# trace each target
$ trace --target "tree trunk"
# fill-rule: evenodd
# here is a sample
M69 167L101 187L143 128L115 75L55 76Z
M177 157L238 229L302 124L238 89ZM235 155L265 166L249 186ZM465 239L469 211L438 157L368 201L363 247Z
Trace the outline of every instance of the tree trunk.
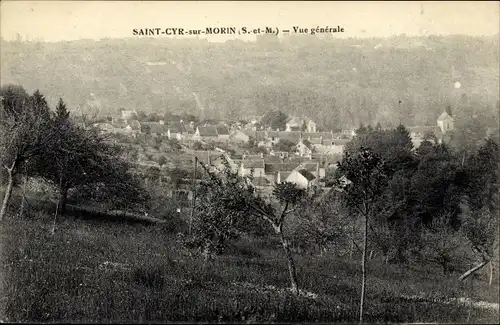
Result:
M368 223L368 219L366 215L365 214L365 219L364 232L363 239L362 260L361 264L362 268L362 284L360 301L359 320L359 324L363 323L363 314L366 284L366 263L367 255L366 257L367 249L367 245Z
M299 293L297 281L296 269L292 254L289 245L288 241L286 239L283 234L282 227L283 226L279 226L277 230L279 236L286 256L288 264L289 274L291 285L292 292L295 294Z
M19 215L20 218L22 218L24 213L24 209L26 197L26 191L27 181L28 179L27 174L25 174L23 183L23 187L22 198L20 210Z
M493 261L490 261L490 266L489 281L489 285L491 288L492 283L494 270Z
M11 197L14 181L14 177L12 169L7 169L8 173L8 182L7 187L5 191L4 197L2 205L0 212L0 221L2 221L6 213L7 208Z
M67 201L68 189L66 188L62 188L60 191L60 196L58 202L58 210L60 214L64 214L66 210Z
M460 276L459 280L464 280L475 272L479 270L487 264L488 264L488 261L483 261L483 262L479 264L471 269L467 271L463 274Z

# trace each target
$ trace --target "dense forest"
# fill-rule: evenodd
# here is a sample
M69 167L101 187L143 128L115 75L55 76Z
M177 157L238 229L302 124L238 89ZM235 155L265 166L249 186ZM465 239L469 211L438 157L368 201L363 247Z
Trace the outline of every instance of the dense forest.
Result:
M186 112L209 118L236 119L244 115L263 114L271 109L278 109L288 114L307 115L315 118L323 129L340 129L381 122L383 127L403 125L435 125L435 119L447 106L451 106L454 113L479 116L489 126L498 125L499 51L498 37L434 36L414 38L399 36L386 39L338 39L321 40L309 35L307 41L291 38L279 43L265 44L234 41L223 43L210 43L205 41L144 39L107 39L99 41L85 40L58 43L12 42L1 41L1 83L23 84L30 91L40 89L53 106L62 95L73 109L94 110L107 115L115 113L120 108L141 110L147 112Z

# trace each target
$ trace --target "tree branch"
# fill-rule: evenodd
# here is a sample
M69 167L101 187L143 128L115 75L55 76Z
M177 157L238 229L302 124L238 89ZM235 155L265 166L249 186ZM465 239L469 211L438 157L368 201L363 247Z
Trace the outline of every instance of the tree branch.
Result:
M289 203L288 200L285 204L285 206L278 220L278 225L282 225L283 222L286 215L286 214L288 207Z

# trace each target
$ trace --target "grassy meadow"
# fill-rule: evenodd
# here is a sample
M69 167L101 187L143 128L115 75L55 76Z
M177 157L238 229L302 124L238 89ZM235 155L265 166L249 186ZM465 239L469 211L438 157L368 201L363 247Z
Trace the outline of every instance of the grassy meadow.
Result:
M206 264L196 252L187 250L181 243L179 233L185 230L181 222L149 225L66 215L57 222L55 234L51 234L52 216L45 211L52 207L48 204L44 209L32 210L21 219L12 211L0 228L1 259L3 283L2 301L5 313L2 319L11 322L230 322L356 322L358 318L360 283L359 256L351 258L330 252L321 256L313 254L295 254L300 286L303 291L298 297L288 291L288 273L279 242L269 238L240 238L225 253ZM498 309L476 306L450 299L461 298L493 303L498 301L498 279L490 288L485 271L463 283L457 280L459 274L443 276L439 268L427 268L412 266L387 265L375 259L369 262L369 270L365 318L366 322L436 322L459 323L498 323Z

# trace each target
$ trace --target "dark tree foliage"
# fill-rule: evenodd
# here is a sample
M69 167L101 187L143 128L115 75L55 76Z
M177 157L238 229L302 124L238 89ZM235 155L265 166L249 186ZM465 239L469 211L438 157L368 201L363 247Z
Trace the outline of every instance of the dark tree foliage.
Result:
M279 140L273 147L274 150L278 151L289 152L289 153L293 152L296 145L296 144L288 140L282 140ZM303 140L306 141L308 140Z
M264 116L261 121L261 125L265 128L269 127L274 130L278 129L282 131L284 131L286 127L286 121L288 117L286 114L278 110L272 110L267 112Z
M57 106L55 114L50 120L55 135L54 139L37 157L30 168L30 174L50 180L60 191L59 212L64 213L68 196L71 190L77 192L78 196L101 202L107 202L112 207L129 207L140 206L148 200L148 194L140 188L138 179L130 173L129 166L121 157L123 149L107 142L96 129L83 127L76 124L70 119L70 115L64 103L61 99Z

